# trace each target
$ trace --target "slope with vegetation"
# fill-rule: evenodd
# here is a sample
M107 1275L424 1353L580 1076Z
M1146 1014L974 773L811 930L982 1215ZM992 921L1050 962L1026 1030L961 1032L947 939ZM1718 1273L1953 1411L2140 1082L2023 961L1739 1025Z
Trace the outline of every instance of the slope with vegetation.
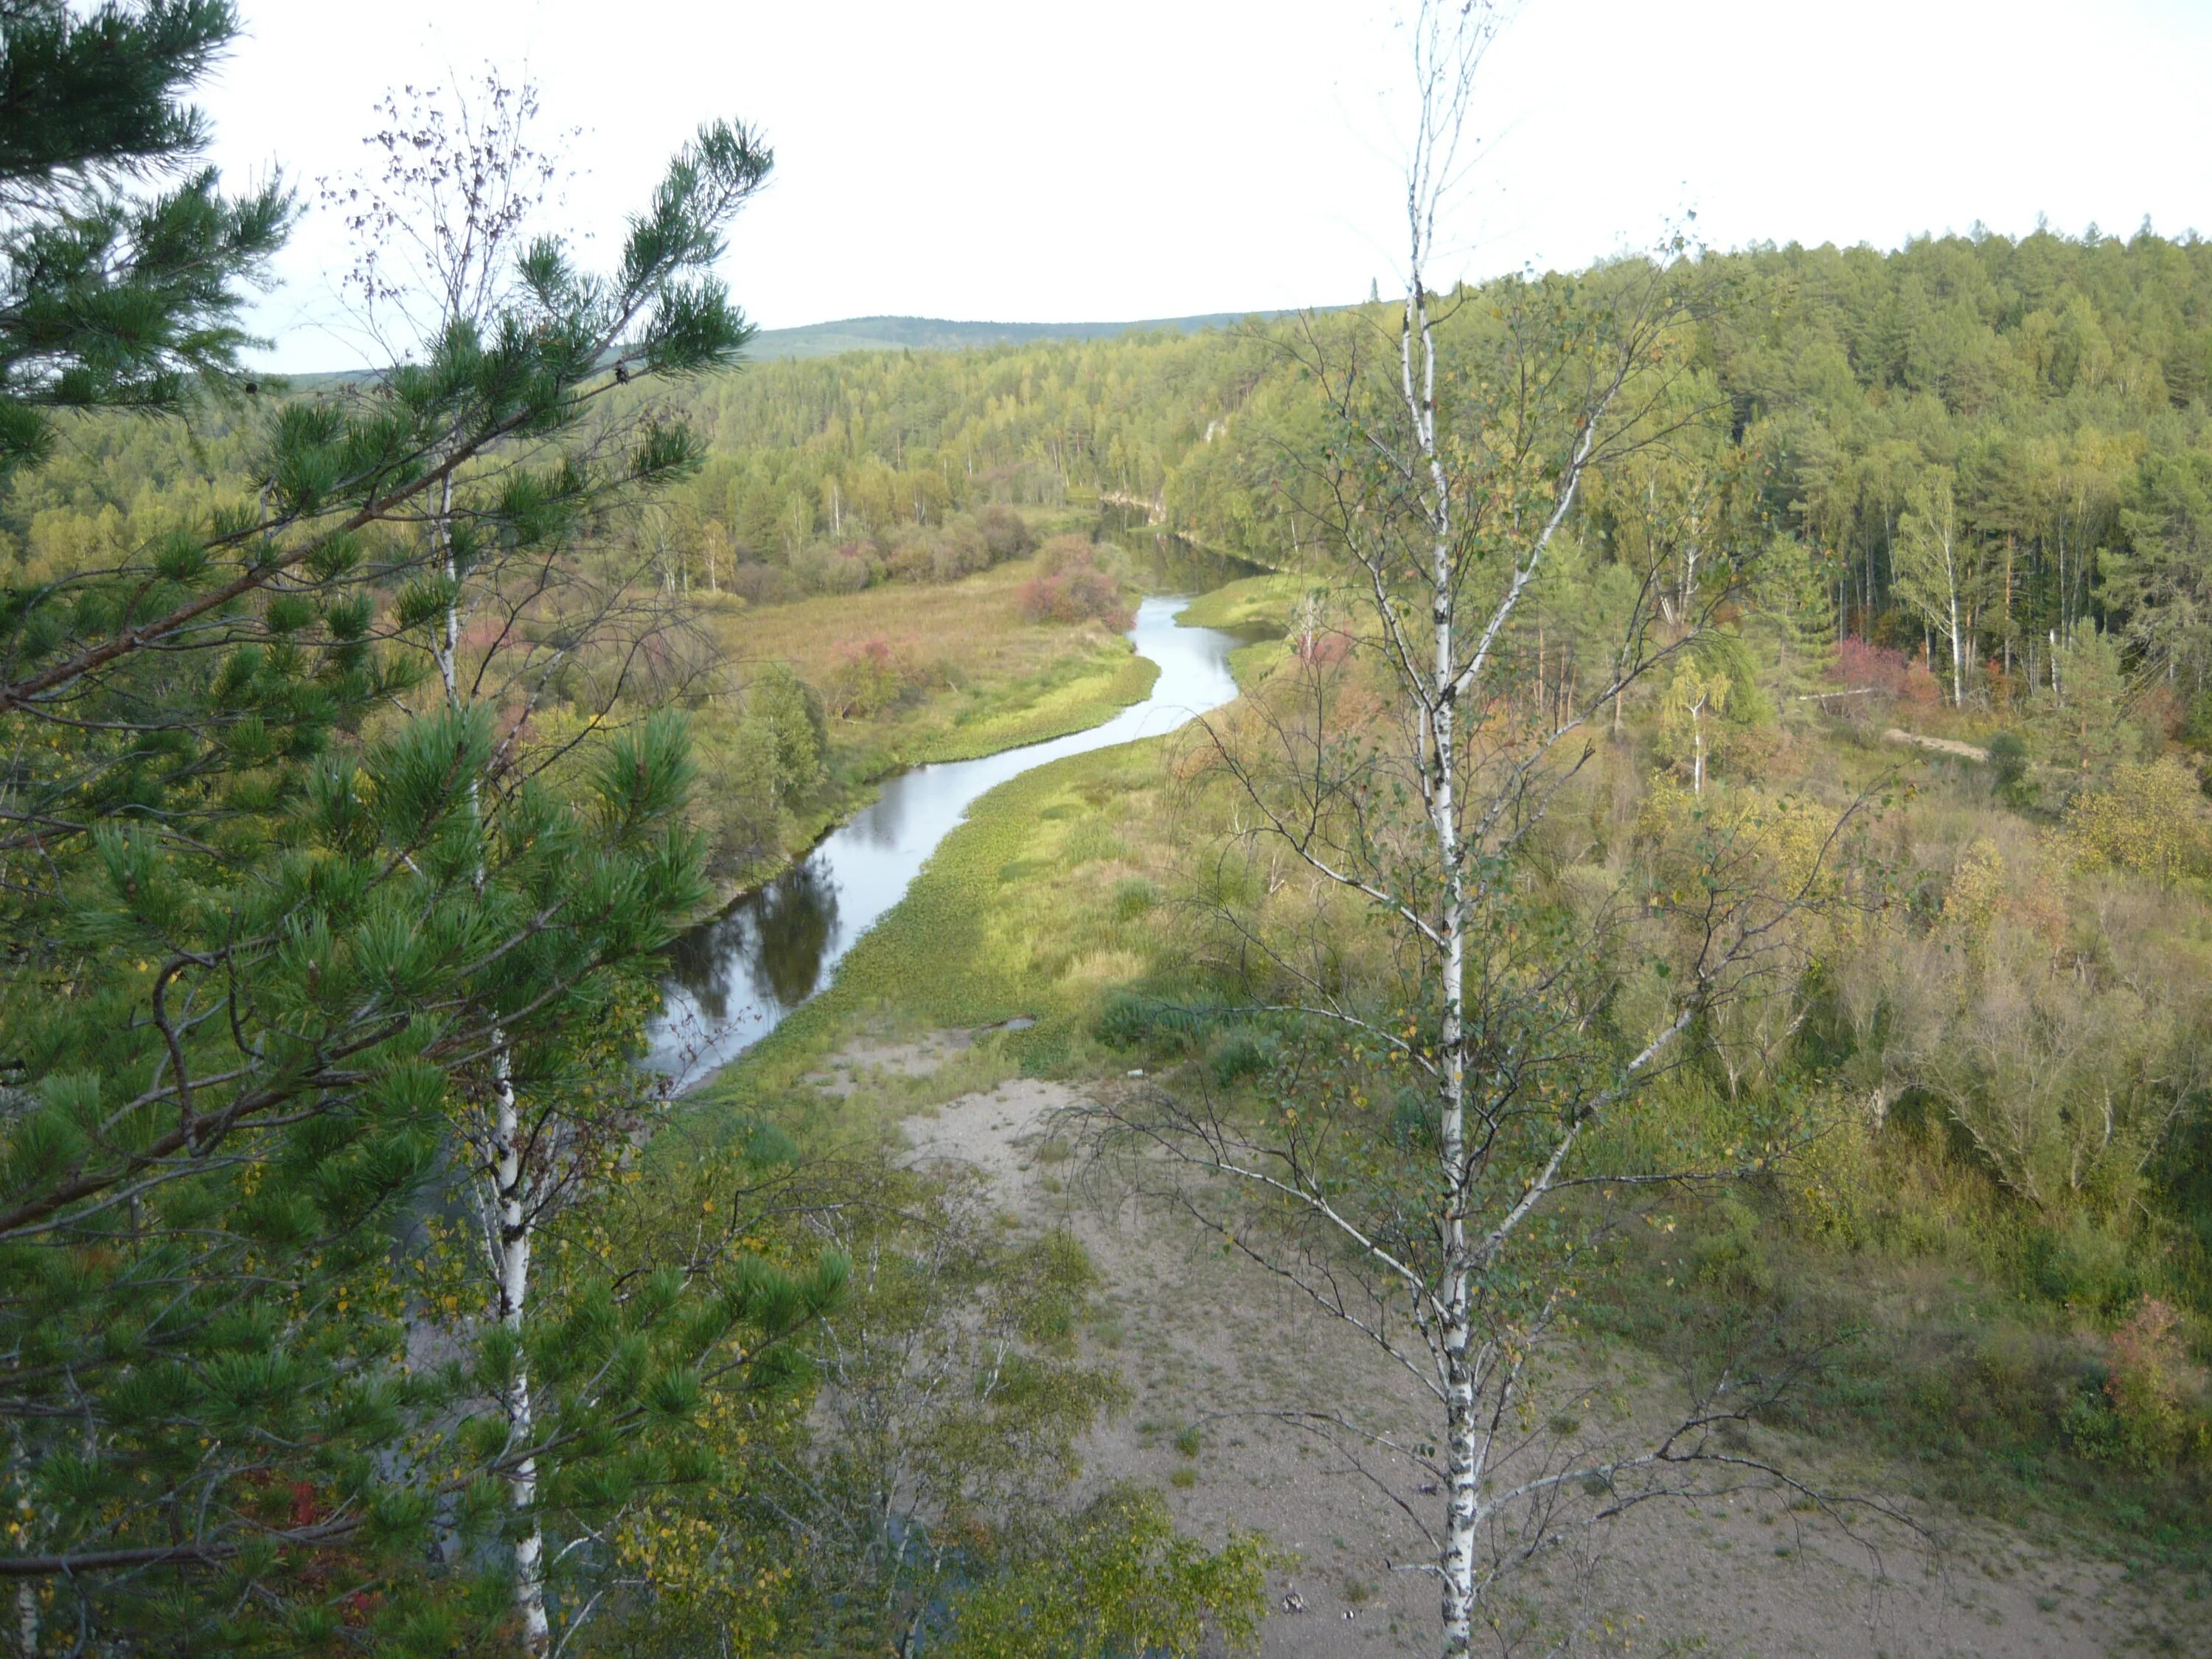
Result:
M1511 665L1486 732L1586 713L1593 748L1528 845L1529 925L1571 929L1598 892L1654 883L1662 913L1721 848L1783 872L1817 851L1839 814L1868 826L1785 952L1698 1012L1644 1111L1589 1152L1620 1170L1734 1176L1714 1197L1701 1180L1652 1212L1668 1245L1613 1243L1583 1291L1587 1325L1668 1350L1726 1328L1798 1380L1766 1413L1919 1459L1928 1496L2044 1518L2178 1590L2197 1573L2212 1424L2205 1381L2212 1222L2200 1176L2207 1110L2212 820L2204 804L2197 591L2209 572L2185 482L2206 448L2207 252L2145 234L2133 239L1945 239L1899 251L1764 250L1692 263L1711 304L1688 331L1673 394L1696 424L1598 470L1503 645ZM920 1024L1043 1017L1003 1046L1009 1060L1080 1077L1143 1066L1251 1115L1340 1090L1346 1125L1408 1082L1375 1054L1345 1060L1331 1027L1249 1012L1313 994L1360 1010L1386 995L1393 971L1356 904L1319 905L1297 869L1237 858L1236 778L1161 757L1090 757L988 799L833 992L724 1085L726 1101L763 1110L871 1007ZM1144 503L1167 525L1282 568L1201 605L1205 616L1271 616L1283 636L1239 665L1255 712L1223 723L1228 747L1302 732L1295 708L1342 710L1336 741L1367 742L1390 701L1358 588L1344 586L1314 476L1325 422L1296 356L1357 317L1223 337L852 362L842 386L769 379L721 394L720 497L694 504L761 566L784 568L822 538L813 503L850 503L862 479L898 480L858 522L928 523L933 471L946 506L1080 491ZM1606 1017L1626 1030L1663 1000L1667 933L1627 931ZM1652 671L1592 711L1620 627L1639 604L1666 654ZM1303 977L1253 951L1269 916L1311 950ZM1620 272L1547 285L1563 314L1605 301ZM1510 288L1454 295L1475 331ZM1888 741L1897 732L1957 744L1914 753Z
M2203 684L2203 393L2212 370L2212 252L2143 231L2133 238L1989 235L1919 240L1895 253L1793 246L1704 256L1698 262L1725 301L1699 328L1698 349L1735 436L1734 478L1665 503L1670 517L1717 536L1722 509L1790 538L1800 550L1793 603L1815 639L1859 641L1881 656L1854 665L1848 684L1918 666L1939 681L1929 700L1956 701L1952 612L1966 691L2002 705L2053 683L2064 689L2068 653L2120 650L2134 678L2157 681L2184 714ZM678 544L701 574L710 558L769 569L738 583L826 583L814 567L827 550L886 565L890 545L982 501L1064 501L1070 492L1155 504L1163 523L1198 540L1268 563L1295 563L1310 528L1287 473L1314 413L1276 349L1303 325L1258 319L1208 332L1006 346L956 353L861 353L828 362L777 364L696 390L684 402L714 436L708 466L679 494Z
M1249 1536L1186 1537L1155 1492L1082 1486L1081 1450L1127 1391L1097 1343L1098 1271L1072 1237L1008 1231L988 1190L905 1166L891 1125L932 1096L1032 1070L1098 1085L1100 1134L1264 1152L1316 1196L1419 1240L1447 1158L1505 1216L1540 1180L1556 1201L1522 1258L1472 1257L1510 1351L1541 1370L1547 1334L1679 1358L1730 1434L1790 1426L1908 1458L1933 1499L2088 1528L2151 1579L2203 1573L2212 1358L2212 821L2207 815L2212 252L2195 240L1944 237L1896 251L1754 248L1430 295L1459 413L1507 366L1606 342L1637 295L1663 302L1595 422L1470 426L1461 502L1483 508L1445 607L1464 626L1513 592L1468 702L1412 712L1386 605L1435 598L1413 564L1347 565L1377 519L1339 511L1372 401L1340 366L1398 326L1395 309L730 367L747 331L705 273L769 158L743 128L708 128L596 283L554 243L517 244L393 372L289 395L236 374L235 296L288 220L281 193L232 201L190 165L204 127L179 101L235 26L209 0L27 6L0 17L19 82L114 92L0 108L15 189L0 394L6 1071L0 1101L6 1576L32 1652L159 1638L185 1651L1194 1651L1209 1631L1251 1637L1267 1553ZM723 886L773 870L895 765L984 752L1097 721L1150 682L1121 637L1138 545L1158 531L1270 568L1201 599L1193 620L1265 626L1235 663L1243 699L1203 732L1064 762L988 797L831 988L702 1097L672 1110L633 1069L660 947ZM836 1097L823 1066L864 1024L981 1034L939 1078ZM1223 1245L1355 1280L1359 1258L1263 1199L1212 1210ZM1453 771L1495 792L1479 860L1431 863L1421 800ZM1520 1188L1443 1127L1470 1091L1496 1105L1508 1150L1567 1140ZM1445 1005L1423 926L1458 871L1479 964ZM528 173L527 97L492 89L486 128L421 127ZM1641 1493L1644 1465L1566 1461L1565 1503ZM1535 1419L1563 1460L1598 1455L1600 1412ZM1324 844L1364 861L1372 891L1347 890L1309 856Z
M1064 1327L1088 1285L1079 1253L988 1251L988 1218L886 1166L795 1172L772 1134L697 1162L641 1167L660 1103L635 1066L660 951L708 896L696 754L680 708L721 665L653 539L655 501L702 459L694 430L617 395L731 366L750 331L712 274L725 229L773 166L757 133L711 122L677 156L598 276L579 270L562 236L521 236L543 170L528 87L409 89L372 138L357 297L404 348L380 374L289 400L239 371L241 289L283 238L294 210L281 187L234 200L197 161L209 129L185 100L240 27L223 0L3 8L0 451L9 545L0 586L0 1020L11 1039L0 1085L0 1466L12 1640L23 1653L765 1651L791 1639L875 1646L950 1623L973 1651L1108 1642L1192 1651L1207 1624L1249 1624L1254 1548L1199 1549L1136 1492L1065 1504L1069 1440L1113 1392L1067 1354ZM994 1290L988 1337L943 1358L949 1406L915 1446L953 1470L921 1522L947 1529L922 1571L923 1533L878 1524L882 1468L842 1472L809 1422L823 1322L834 1315L945 1330ZM1113 620L1122 596L1081 538L1030 574L982 590L1001 613L1038 619L975 697L900 736L954 748L1095 717L1135 693ZM823 772L823 696L779 667L738 697L740 754ZM847 722L903 704L898 663L863 647L848 665ZM1026 524L984 513L946 582L1021 552ZM411 290L387 240L431 223L432 292ZM831 1561L878 1566L879 1601L793 1566ZM959 1271L920 1283L933 1251Z

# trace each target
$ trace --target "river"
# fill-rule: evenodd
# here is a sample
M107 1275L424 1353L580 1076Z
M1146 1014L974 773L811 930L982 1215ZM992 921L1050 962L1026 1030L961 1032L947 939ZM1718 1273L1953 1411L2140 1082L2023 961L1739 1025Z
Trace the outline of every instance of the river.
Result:
M932 854L979 796L1015 776L1065 757L1172 732L1194 716L1223 706L1237 695L1226 659L1243 641L1225 632L1176 623L1188 599L1162 594L1142 599L1130 635L1139 654L1158 664L1161 672L1150 696L1097 727L974 760L922 766L890 779L876 801L826 838L804 862L681 937L672 948L663 1013L649 1030L647 1064L686 1087L737 1057L828 984L839 961L862 935L898 902Z

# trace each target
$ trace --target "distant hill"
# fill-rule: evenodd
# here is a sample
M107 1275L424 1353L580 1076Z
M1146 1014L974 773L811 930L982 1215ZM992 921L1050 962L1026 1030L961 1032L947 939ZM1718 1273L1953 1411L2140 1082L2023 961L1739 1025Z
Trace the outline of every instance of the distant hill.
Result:
M1161 331L1188 332L1231 325L1249 315L1267 318L1281 313L1239 313L1119 322L1026 323L953 320L903 316L877 316L850 319L794 328L761 331L747 354L757 361L823 357L850 352L886 349L952 350L1048 340L1104 337L1131 332Z
M758 332L745 355L751 362L818 358L854 352L904 349L913 350L957 350L1006 344L1115 337L1121 334L1164 331L1185 333L1225 327L1249 319L1265 320L1292 313L1276 311L1212 313L1175 318L1109 322L1016 323L957 320L905 316L871 316ZM370 377L372 370L351 369L271 375L291 392L313 392Z

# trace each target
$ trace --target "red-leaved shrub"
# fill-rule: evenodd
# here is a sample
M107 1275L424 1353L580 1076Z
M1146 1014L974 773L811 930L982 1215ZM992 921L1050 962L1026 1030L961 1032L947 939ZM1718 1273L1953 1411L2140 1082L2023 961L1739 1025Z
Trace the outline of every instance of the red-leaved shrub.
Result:
M936 678L917 661L909 642L896 645L881 635L842 645L820 690L824 708L830 716L841 720L866 718L890 707Z
M1893 697L1905 696L1910 665L1904 653L1855 638L1845 638L1836 647L1832 671L1849 690L1878 692Z
M1030 621L1071 623L1096 619L1118 629L1128 628L1133 617L1116 579L1097 567L1091 544L1079 537L1067 536L1048 541L1039 561L1044 573L1024 585L1017 596L1022 615Z

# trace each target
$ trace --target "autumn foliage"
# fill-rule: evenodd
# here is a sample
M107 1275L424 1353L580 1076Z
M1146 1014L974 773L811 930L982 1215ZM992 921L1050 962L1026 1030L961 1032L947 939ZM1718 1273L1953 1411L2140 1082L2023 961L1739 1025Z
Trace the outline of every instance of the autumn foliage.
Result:
M1118 629L1128 628L1133 617L1116 578L1097 567L1095 545L1081 536L1056 537L1046 544L1039 557L1040 574L1022 588L1018 602L1024 617L1033 622L1077 623L1098 619Z

